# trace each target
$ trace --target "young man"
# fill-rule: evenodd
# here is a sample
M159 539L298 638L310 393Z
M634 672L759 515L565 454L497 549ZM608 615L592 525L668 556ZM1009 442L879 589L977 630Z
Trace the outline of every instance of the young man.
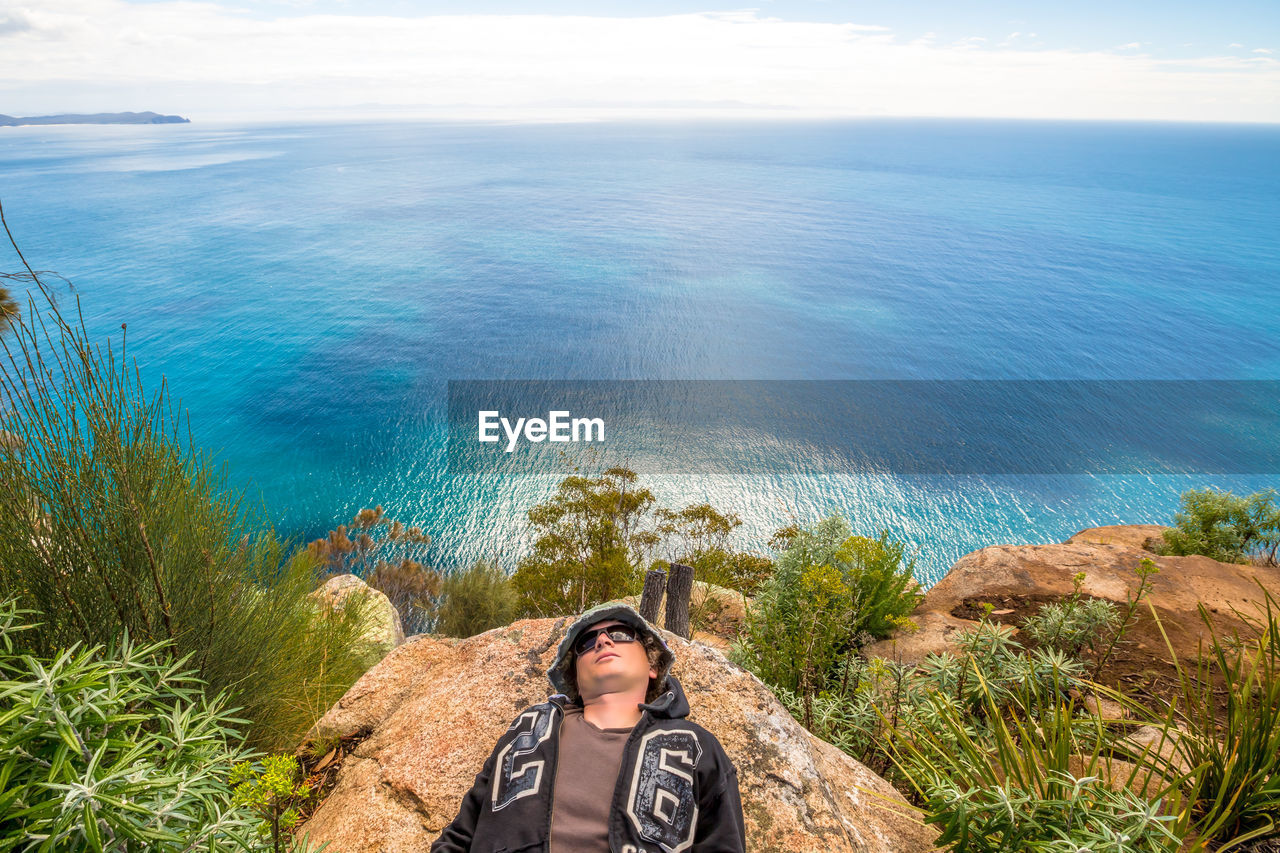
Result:
M569 627L547 676L558 693L521 713L499 740L453 820L431 847L431 853L534 853L743 853L745 834L735 768L713 735L685 718L690 709L678 681L668 673L675 656L652 626L627 605L610 603L585 612Z

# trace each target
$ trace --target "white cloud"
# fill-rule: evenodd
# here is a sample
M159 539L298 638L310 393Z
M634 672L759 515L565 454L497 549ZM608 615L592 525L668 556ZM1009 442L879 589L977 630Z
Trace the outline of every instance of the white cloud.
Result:
M0 38L9 34L33 30L34 26L27 11L23 9L14 9L7 12L0 12Z
M1257 54L1262 54L1269 55L1273 53L1273 51L1269 49L1263 48L1256 48L1251 51Z
M1173 62L1101 51L995 49L976 38L949 45L899 41L882 26L793 22L746 12L631 18L530 15L461 15L418 17L306 15L267 20L209 2L158 2L134 4L110 0L0 0L0 20L23 22L20 28L0 34L0 97L10 114L74 110L157 109L205 118L387 104L429 113L545 116L578 110L690 110L701 113L724 112L729 104L745 110L790 115L931 115L1280 121L1280 64L1269 58L1210 57Z
M1118 49L1124 50L1131 49L1137 49L1141 47L1141 43L1137 42L1132 42L1118 46Z
M1243 44L1239 43L1230 43L1227 48L1243 48L1244 46Z

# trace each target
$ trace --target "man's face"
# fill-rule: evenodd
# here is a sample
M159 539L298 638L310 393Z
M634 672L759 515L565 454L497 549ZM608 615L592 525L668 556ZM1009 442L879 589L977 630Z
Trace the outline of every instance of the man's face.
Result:
M656 678L656 672L650 665L644 644L639 638L633 642L615 642L605 633L597 636L594 647L577 655L575 663L578 689L585 702L605 694L638 691L643 695L651 678ZM588 627L588 632L611 626L625 624L617 620L605 620Z

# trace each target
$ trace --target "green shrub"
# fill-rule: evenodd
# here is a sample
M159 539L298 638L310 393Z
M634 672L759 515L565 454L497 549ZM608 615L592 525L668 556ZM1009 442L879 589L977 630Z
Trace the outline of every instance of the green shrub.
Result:
M119 851L253 850L254 815L234 807L227 777L236 763L249 758L224 695L207 697L199 680L185 668L189 659L173 662L166 658L168 643L139 645L126 638L112 653L75 646L48 658L24 653L16 644L34 635L30 624L20 624L22 613L12 600L0 603L0 694L5 698L0 719L0 850Z
M446 577L443 584L435 632L448 636L469 637L495 627L507 625L515 619L518 611L518 599L509 577L495 564L478 560L471 568Z
M301 818L301 807L316 794L308 782L300 779L301 770L297 759L291 755L266 756L261 762L243 761L233 766L228 782L233 786L233 804L253 812L260 820L257 837L264 845L268 842L273 853L279 853L281 847L290 848L289 834L295 829Z
M854 631L864 631L877 638L886 637L896 629L908 625L910 614L923 598L919 584L913 579L914 559L905 559L905 546L890 539L886 530L874 539L858 536L849 537L835 558L842 562L842 571L853 592L856 605Z
M912 566L902 564L903 549L883 534L877 539L851 536L848 523L834 515L812 528L795 532L776 562L773 574L762 584L752 607L748 611L745 629L734 650L735 657L767 683L809 696L823 689L836 660L866 637L884 636L893 628L909 623L907 617L919 601L918 586L911 578Z
M837 566L837 555L851 533L845 520L832 516L810 529L797 533L777 560L774 573L762 586L747 614L745 628L732 649L732 657L771 686L810 695L819 691L840 654L854 641L854 592Z
M1040 645L1055 648L1071 656L1076 656L1087 646L1094 650L1105 631L1113 630L1120 624L1119 610L1111 603L1103 600L1081 598L1081 588L1084 578L1084 572L1076 576L1074 593L1063 601L1050 603L1041 607L1037 613L1023 621L1022 630Z
M176 654L188 657L212 695L227 689L252 724L248 739L261 748L289 748L359 675L364 667L353 651L363 616L355 606L338 615L319 615L307 597L316 584L314 565L304 554L288 560L288 548L260 518L244 509L221 473L191 447L162 384L156 393L145 392L136 368L127 368L123 337L119 348L91 344L80 320L73 326L48 298L0 341L5 353L0 372L0 428L17 439L0 443L0 597L16 597L41 623L28 640L33 651L48 655L77 643L87 646L108 645L125 632L140 643L173 642Z
M838 662L827 680L825 688L812 697L787 691L778 693L793 715L810 731L841 748L882 775L892 773L892 755L887 746L898 731L928 730L946 738L948 716L963 717L970 732L978 732L988 726L988 700L1001 708L1016 706L1017 699L1029 691L1048 692L1078 690L1083 684L1083 664L1055 649L1027 650L1013 638L1011 627L985 621L955 637L958 653L929 654L918 664L900 664L878 658L867 661L850 654Z
M1181 509L1175 516L1175 527L1164 531L1160 553L1171 555L1201 554L1223 562L1249 562L1251 558L1258 557L1275 566L1280 539L1280 507L1276 503L1276 493L1272 489L1240 498L1228 491L1206 490L1189 490L1181 495Z

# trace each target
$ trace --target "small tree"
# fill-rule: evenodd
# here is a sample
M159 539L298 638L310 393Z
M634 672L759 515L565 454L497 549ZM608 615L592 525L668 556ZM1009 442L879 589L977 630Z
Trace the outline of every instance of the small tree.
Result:
M530 554L522 560L512 579L525 613L544 615L579 613L594 604L639 592L639 572L660 536L648 526L655 496L647 489L636 486L637 475L629 469L614 466L595 479L576 475L563 479L552 499L528 511L529 522L537 536Z
M1163 532L1164 543L1159 552L1169 555L1201 554L1222 562L1247 562L1257 556L1274 566L1280 544L1280 507L1276 503L1276 490L1269 490L1244 497L1211 489L1185 491L1181 497L1181 509L1175 516L1175 527Z
M773 563L768 558L749 553L733 551L729 545L730 536L743 522L735 513L721 513L706 502L677 511L660 508L655 513L658 520L657 531L672 543L672 563L679 563L693 567L696 580L752 594L773 571Z

